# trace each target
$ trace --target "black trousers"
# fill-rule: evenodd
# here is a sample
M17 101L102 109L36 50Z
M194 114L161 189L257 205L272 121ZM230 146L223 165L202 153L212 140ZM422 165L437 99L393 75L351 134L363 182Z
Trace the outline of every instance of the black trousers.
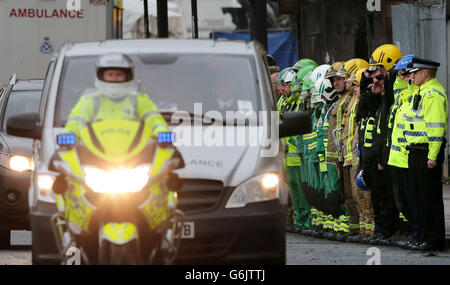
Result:
M412 219L411 215L412 211L412 204L408 196L409 191L408 190L408 168L401 168L392 166L388 166L391 174L394 185L394 196L396 205L398 210L403 213L404 217L409 221L405 223L401 223L405 226L401 230L405 233L410 234L412 230L412 224L411 226Z
M425 241L439 248L445 248L445 219L443 198L442 177L442 164L444 160L444 153L445 143L443 143L437 158L437 166L431 169L428 168L427 163L428 148L422 149L410 149L408 161L408 186L411 192L411 196L413 203L413 218L418 224L415 230L415 239L418 241Z
M375 227L374 234L381 234L386 237L389 237L396 232L399 228L400 223L399 214L395 201L393 190L393 186L390 172L388 167L383 170L378 170L377 163L373 165L364 167L364 178L371 190L371 198L373 207Z

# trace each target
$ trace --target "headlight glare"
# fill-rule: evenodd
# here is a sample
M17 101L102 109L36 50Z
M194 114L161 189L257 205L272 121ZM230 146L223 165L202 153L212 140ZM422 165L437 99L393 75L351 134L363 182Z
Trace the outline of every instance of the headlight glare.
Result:
M146 166L141 166L131 169L119 169L112 171L106 171L93 167L87 166L83 167L85 176L85 182L94 192L99 193L118 194L139 192L148 182L149 178L150 166L144 165Z
M55 176L44 174L40 174L42 175L38 175L37 179L37 183L40 189L50 191L56 178Z
M269 173L254 177L237 187L232 194L225 207L226 208L240 208L245 206L250 203L260 202L272 200L279 199L279 177L275 174Z
M18 172L22 172L28 170L32 170L33 168L33 162L32 158L20 155L3 155L1 160L7 160L3 162L0 164Z
M273 189L277 187L279 182L279 179L277 175L273 174L267 174L263 176L261 180L261 185L262 185L264 189Z

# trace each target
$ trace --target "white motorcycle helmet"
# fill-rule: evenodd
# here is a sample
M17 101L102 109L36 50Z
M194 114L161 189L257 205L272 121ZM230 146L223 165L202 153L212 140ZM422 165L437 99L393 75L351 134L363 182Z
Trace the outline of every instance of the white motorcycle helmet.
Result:
M119 101L123 99L129 95L135 90L134 78L134 64L130 57L126 55L122 54L108 54L100 57L96 64L96 75L95 85L98 91L103 95L108 98L112 100ZM118 69L124 71L125 75L125 81L121 82L109 82L104 80L104 72L109 69Z
M336 98L337 94L334 89L332 84L330 80L323 77L316 82L314 86L317 91L317 93L321 96L325 97L326 101L331 101Z
M315 68L310 77L311 81L312 81L315 83L321 78L325 76L325 74L327 71L331 66L327 64L322 64L324 65L321 65L316 68Z

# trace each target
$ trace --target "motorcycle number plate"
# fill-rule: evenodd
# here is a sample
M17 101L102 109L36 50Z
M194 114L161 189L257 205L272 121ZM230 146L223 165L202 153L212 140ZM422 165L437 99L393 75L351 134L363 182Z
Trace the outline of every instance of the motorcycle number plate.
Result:
M181 238L184 239L191 239L195 238L195 223L193 222L184 222L183 228L181 230Z

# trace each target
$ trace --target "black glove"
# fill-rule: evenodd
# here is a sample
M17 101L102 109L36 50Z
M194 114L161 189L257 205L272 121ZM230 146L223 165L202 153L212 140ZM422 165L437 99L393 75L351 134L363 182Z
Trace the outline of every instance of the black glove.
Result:
M360 83L361 95L366 92L369 85L373 83L373 79L371 77L367 78L365 75L365 72L362 72L361 81Z
M387 108L388 106L390 107L394 102L394 90L393 92L394 85L397 75L397 73L395 69L391 69L386 77L385 76L384 83L385 98L387 105L386 103Z

